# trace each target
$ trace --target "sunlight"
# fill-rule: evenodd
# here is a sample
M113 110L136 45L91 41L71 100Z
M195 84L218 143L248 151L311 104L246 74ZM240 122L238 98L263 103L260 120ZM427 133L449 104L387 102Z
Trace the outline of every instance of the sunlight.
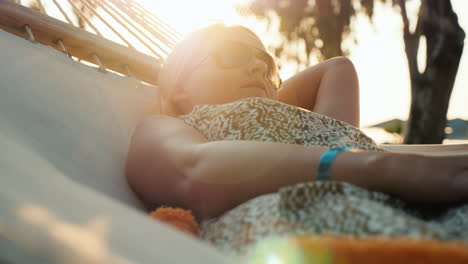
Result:
M419 44L418 52L417 57L417 63L418 69L420 73L424 73L424 72L426 68L426 58L427 46L426 38L425 36L421 36Z
M261 37L264 42L272 46L277 46L281 44L281 40L278 34L279 20L274 18L269 27L266 20L259 20L252 15L249 10L239 10L239 7L252 0L201 0L197 1L183 0L161 1L141 0L140 3L174 28L183 36L195 30L214 23L223 23L227 25L244 25L252 30Z
M24 221L24 224L37 228L35 234L37 237L39 232L46 237L50 247L54 247L56 250L55 256L64 263L77 263L76 260L87 260L87 263L105 263L130 264L131 262L114 254L108 244L108 240L110 228L110 220L101 216L97 216L86 223L81 225L66 221L55 216L51 211L37 205L31 204L26 204L18 207L17 212L20 221Z
M361 127L365 127L379 122L383 120L388 120L394 118L405 119L409 111L410 97L410 86L405 54L404 53L404 44L401 31L402 21L399 13L388 5L377 3L374 10L375 14L373 25L369 23L369 19L362 14L357 15L352 21L354 32L358 41L357 45L348 41L344 42L350 51L350 58L353 62L356 68L359 78L360 87Z
M184 0L160 1L141 0L141 3L147 8L151 10L161 18L166 21L180 33L184 35L198 28L217 22L222 22L229 25L232 24L236 24L244 22L244 19L238 14L234 8L236 5L247 2L244 0L225 0L221 1L217 0L200 0L196 1Z

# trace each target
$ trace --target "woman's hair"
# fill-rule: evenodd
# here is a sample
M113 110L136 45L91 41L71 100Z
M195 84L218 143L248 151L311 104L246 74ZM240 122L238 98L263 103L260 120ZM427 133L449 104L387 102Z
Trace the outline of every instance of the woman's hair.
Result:
M177 92L175 88L179 85L186 70L193 66L193 61L198 59L201 53L205 52L213 41L223 39L234 39L239 36L239 32L246 32L252 35L260 44L262 40L251 30L246 27L238 25L232 26L227 26L223 24L215 24L198 30L191 33L183 40L176 45L163 64L162 68L159 75L159 92L161 113L172 115L176 106L172 101L172 93Z

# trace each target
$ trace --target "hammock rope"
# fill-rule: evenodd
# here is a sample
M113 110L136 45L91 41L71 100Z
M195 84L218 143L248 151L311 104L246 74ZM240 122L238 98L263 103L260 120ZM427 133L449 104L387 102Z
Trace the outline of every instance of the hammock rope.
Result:
M129 77L134 77L134 75L132 74L128 65L124 65L124 68L126 72L126 75Z
M122 1L117 0L114 2L118 2L122 3L118 6L124 14L125 14L131 17L135 22L139 26L144 30L152 34L153 38L150 38L158 43L159 41L158 48L161 44L161 49L166 51L168 53L172 48L178 40L171 39L166 31L160 28L156 24L156 28L153 22L144 19L145 17L144 13L137 13L132 9L125 5L124 5ZM168 51L168 46L170 48ZM112 4L116 5L115 3Z
M168 34L172 41L177 42L181 38L180 34L177 34L175 30L171 30L173 29L166 23L160 19L154 14L150 12L148 12L137 2L133 0L128 0L129 2L133 4L134 5L128 6L125 5L125 0L116 0L119 1L122 5L122 6L127 8L136 9L143 19L147 17L149 18L149 21L151 25L156 26L157 30L164 34Z
M94 1L94 3L96 3L116 21L121 25L136 38L142 43L155 55L159 58L161 59L163 57L156 50L151 47L151 45L141 38L140 34L141 35L143 36L160 50L163 48L160 45L153 41L151 37L146 35L146 33L141 30L136 26L135 26L133 21L128 20L125 16L121 15L120 18L116 15L118 12L104 0L100 1ZM128 26L129 25L137 31L138 31L138 34ZM116 13L115 14L110 11L109 9L113 9L111 10ZM121 21L124 20L124 22Z
M81 3L83 3L84 6L89 9L92 14L93 14L98 18L122 40L127 44L127 46L133 49L135 49L129 41L125 38L113 27L104 19L102 17L95 9L92 5L88 3L88 0L82 0Z
M99 71L104 72L106 72L106 68L102 63L99 57L96 53L95 53L91 54L91 55L94 60L97 66L98 65L99 67Z
M72 0L67 0L70 4L72 6L73 10L74 11L76 15L78 15L80 19L81 19L94 30L95 33L100 36L103 37L103 36L100 32L94 25L94 24L90 22L86 16L77 6Z
M55 5L63 16L67 21L69 24L74 25L74 24L66 13L62 7L56 0L52 0Z
M145 9L142 4L135 0L37 0L27 1L15 0L14 3L4 0L0 0L0 2L29 8L34 9L40 13L59 20L76 28L80 28L92 34L111 41L116 41L124 47L137 52L143 57L147 55L155 58L153 68L158 70L163 60L182 37L179 33L153 13ZM123 60L130 57L131 52L125 56L119 57L115 50L105 51L105 45L101 44L97 52L92 47L81 47L82 43L75 44L72 31L68 36L66 32L52 40L49 32L43 32L50 22L44 24L38 14L37 19L28 12L21 27L24 33L20 33L11 21L0 19L0 27L12 33L25 37L32 42L51 45L71 58L75 57L78 61L85 61L95 64L102 73L108 69L124 75L138 78L144 76L141 80L151 84L158 85L153 79L158 78L149 76L150 69L142 70L142 67L134 67L137 63ZM33 33L36 23L26 23L31 19L39 24L36 37ZM77 49L90 48L89 54L82 51L77 54ZM151 59L145 59L144 65L150 63ZM45 43L44 38L53 43ZM52 26L52 32L57 29ZM112 64L110 68L106 64ZM8 11L9 7L4 7ZM0 7L0 17L2 11ZM19 16L18 20L23 19Z
M63 42L60 38L59 40L58 38L57 43L61 49L63 53L67 55L69 57L71 57L71 55L68 51L63 43Z
M42 0L36 0L37 3L41 13L47 14L46 13L45 9L44 7L41 1Z
M26 32L28 35L28 40L32 42L36 42L35 39L35 38L31 29L29 25L25 25L24 27Z
M119 8L122 13L131 18L135 22L131 25L136 25L143 30L148 32L152 38L150 37L151 41L161 50L167 53L170 51L177 41L169 38L167 33L159 27L154 27L154 23L150 21L144 19L145 15L144 13L135 12L134 9L127 7L128 0L123 1L115 0L110 0L109 2L118 8Z

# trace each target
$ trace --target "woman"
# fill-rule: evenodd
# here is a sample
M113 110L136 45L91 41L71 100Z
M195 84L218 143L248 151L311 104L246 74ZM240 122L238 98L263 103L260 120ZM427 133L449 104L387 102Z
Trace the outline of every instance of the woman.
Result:
M468 156L430 157L413 154L384 151L358 129L359 125L358 81L352 63L344 58L336 58L311 67L281 84L275 64L256 35L246 28L216 25L195 32L175 48L167 60L160 74L161 110L164 115L156 115L146 119L135 131L128 156L127 169L128 183L149 209L164 204L192 209L202 224L202 236L220 247L232 252L243 252L250 244L267 235L293 233L317 233L330 232L357 235L382 234L414 234L440 238L468 237L467 233L445 226L446 222L430 223L423 220L423 212L409 208L407 202L452 204L468 202ZM452 209L468 217L468 206ZM328 149L345 146L352 147L353 151L333 150ZM315 176L327 178L332 181L317 181ZM444 214L446 221L459 221Z

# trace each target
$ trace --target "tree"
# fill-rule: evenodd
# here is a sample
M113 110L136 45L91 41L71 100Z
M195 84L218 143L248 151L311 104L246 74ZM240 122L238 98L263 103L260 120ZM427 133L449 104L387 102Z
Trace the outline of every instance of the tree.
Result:
M317 55L321 60L343 55L347 55L348 51L343 49L341 45L343 39L350 37L350 23L351 19L356 13L355 5L359 4L362 8L364 13L371 19L373 15L374 5L374 0L341 0L337 1L323 0L317 0L313 1L305 0L254 0L250 6L250 10L259 17L268 17L268 12L272 11L278 15L280 19L280 31L289 43L299 41L304 41L305 51L307 58L304 62L297 53L295 59L300 63L309 64L309 55ZM274 51L278 55L284 52L281 47Z
M403 34L410 75L412 96L410 114L404 140L405 144L420 144L441 143L444 137L448 104L457 72L460 59L463 49L464 32L459 25L457 15L453 12L450 0L421 0L420 10L417 19L417 25L414 32L410 32L409 25L409 20L406 10L406 0L378 0L384 2L391 2L393 6L399 7L403 21ZM335 56L346 55L348 51L342 49L341 42L346 38L350 37L350 20L356 13L356 7L359 3L364 13L372 20L374 9L374 4L377 0L339 0L335 1L325 0L254 0L251 4L250 8L257 16L266 17L270 9L280 17L280 31L289 43L304 40L307 57L318 52L320 59L327 59ZM420 74L417 63L417 53L422 36L426 41L426 69ZM309 58L305 62L296 55L296 61L309 65ZM277 56L285 51L280 48L274 51Z
M404 0L398 0L403 20L403 33L405 44L405 51L409 66L412 96L409 120L404 139L404 144L418 144L441 143L445 137L446 117L448 106L464 45L465 33L458 23L458 19L452 8L451 1L429 0L422 0L416 28L412 33L409 29L409 21L406 11L406 5ZM423 35L426 41L426 68L421 74L418 69L417 56L420 40Z

